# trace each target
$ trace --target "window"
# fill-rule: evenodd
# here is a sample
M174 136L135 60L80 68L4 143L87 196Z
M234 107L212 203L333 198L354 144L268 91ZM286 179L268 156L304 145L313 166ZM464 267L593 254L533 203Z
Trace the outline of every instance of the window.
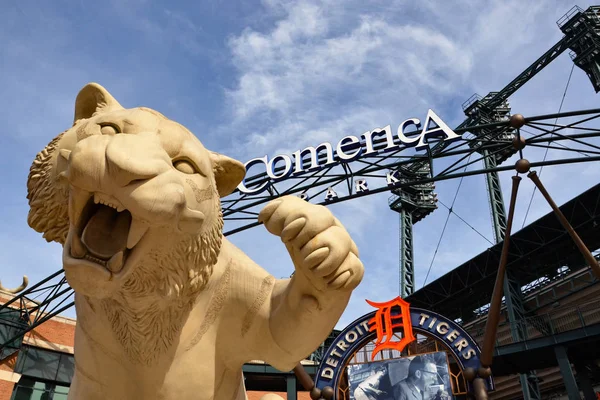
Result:
M27 377L22 377L15 387L12 395L11 400L66 400L69 389L67 386L63 386L52 382L38 380Z
M19 335L28 324L22 321L20 311L7 308L0 311L0 320L3 322L0 325L0 343L6 343L0 350L0 360L7 358L19 350L23 339L23 335ZM15 336L18 337L16 339L12 340ZM11 342L7 343L10 340Z
M67 396L69 391L69 387L66 386L56 385L54 389L54 392L52 400L67 400Z
M66 400L74 370L74 359L72 355L24 345L19 353L15 367L15 372L22 374L21 378L15 387L12 395L11 400Z
M15 368L15 372L19 373L24 376L37 379L41 381L46 381L59 383L66 386L70 385L72 377L74 373L74 358L71 354L67 354L29 346L23 346L19 354Z

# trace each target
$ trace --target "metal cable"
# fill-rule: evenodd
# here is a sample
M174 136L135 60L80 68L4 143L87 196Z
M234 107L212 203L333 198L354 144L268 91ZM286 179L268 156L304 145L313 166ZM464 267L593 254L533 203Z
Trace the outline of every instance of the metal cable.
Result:
M559 113L561 112L566 95L570 82L574 68L575 64L573 63L567 82L560 104L558 112ZM537 187L534 187L523 221L522 228L525 226L526 220L532 204L533 199L537 189ZM546 148L545 155L544 153L543 161L545 161L548 153L549 148ZM544 166L542 165L539 172L538 176L541 176L542 171ZM555 120L555 126L558 120L558 116ZM550 137L551 140L554 133L553 132Z
M465 176L461 177L455 194L450 207L447 207L449 211L444 225L433 256L427 273L424 281L423 285L424 287L426 283L434 262L446 228L451 214L452 214L452 209L454 205L460 189ZM468 156L467 162L467 166L463 170L464 173L468 167L468 163L471 155Z
M492 242L480 232L459 215L453 210L438 199L438 202L448 209L448 210L456 216L469 227L479 235L485 240L493 246L495 244Z
M590 157L590 155L576 149L572 149L565 145L559 142L554 143L554 144L568 150L574 151L586 157ZM529 134L533 136L535 135L535 133L524 129L522 128L520 128L521 131ZM531 146L534 144L528 144Z

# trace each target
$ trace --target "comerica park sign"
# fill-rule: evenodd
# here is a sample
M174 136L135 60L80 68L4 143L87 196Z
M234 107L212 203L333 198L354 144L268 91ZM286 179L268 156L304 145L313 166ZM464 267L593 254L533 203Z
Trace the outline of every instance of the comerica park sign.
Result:
M245 179L239 184L238 189L242 194L257 194L267 189L272 182L276 182L311 171L341 163L348 163L357 159L389 151L412 147L419 150L429 147L428 139L437 138L447 142L461 139L461 137L448 127L434 111L429 108L423 126L418 118L410 118L402 122L398 127L395 136L390 125L383 128L378 128L365 132L359 137L353 135L345 136L334 146L327 142L322 143L315 147L310 146L302 150L295 151L291 156L284 154L277 155L269 159L267 155L249 160L245 165L247 173L253 166L261 164L265 167L268 180L263 180L257 185L249 188ZM365 182L359 183L356 188L357 192L368 190ZM398 180L390 173L388 179L388 185L392 186ZM416 128L408 134L407 130L408 126ZM375 146L376 140L378 144L382 141L383 145ZM324 152L324 158L318 155Z

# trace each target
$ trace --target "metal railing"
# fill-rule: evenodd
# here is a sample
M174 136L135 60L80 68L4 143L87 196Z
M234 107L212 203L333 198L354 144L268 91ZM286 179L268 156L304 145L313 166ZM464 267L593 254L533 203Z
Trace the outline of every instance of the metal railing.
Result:
M524 303L527 303L542 292L546 288L558 283L559 284L564 283L567 279L570 283L573 290L574 281L580 280L582 276L591 275L591 279L595 281L594 275L588 265L585 267L574 271L568 268L561 267L557 269L556 275L550 276L543 276L521 287L521 290L524 297ZM478 322L485 321L484 317L488 314L490 304L488 303L474 310L475 317L466 323L468 329L468 325L475 326ZM596 250L592 252L596 260L600 261L600 252ZM504 297L502 300L502 310L506 308ZM545 306L549 304L549 303L542 305ZM538 304L536 308L540 307ZM483 319L479 321L478 319Z
M584 13L583 9L576 5L575 5L556 22L559 28L561 28L578 13Z

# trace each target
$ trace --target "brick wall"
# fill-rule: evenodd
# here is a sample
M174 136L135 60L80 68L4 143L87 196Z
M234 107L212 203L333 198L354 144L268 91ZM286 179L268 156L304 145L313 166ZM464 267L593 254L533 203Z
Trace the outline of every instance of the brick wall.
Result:
M16 364L17 354L15 353L0 363L0 371L4 371L11 372L14 370L15 362Z
M66 320L64 317L59 319L52 319L43 323L31 332L28 336L34 339L43 340L52 343L68 347L73 348L74 344L75 326L74 321Z
M267 395L265 394L272 393L278 395L284 399L287 399L287 394L283 392L273 392L253 391L247 391L247 394L248 400L260 400L262 396ZM297 399L300 400L311 400L309 393L310 392L298 392L297 395Z
M9 381L5 381L0 379L0 400L10 400L13 391L14 383Z
M0 400L9 400L12 394L15 383L21 377L17 374L13 373L14 368L16 363L17 353L0 362Z

